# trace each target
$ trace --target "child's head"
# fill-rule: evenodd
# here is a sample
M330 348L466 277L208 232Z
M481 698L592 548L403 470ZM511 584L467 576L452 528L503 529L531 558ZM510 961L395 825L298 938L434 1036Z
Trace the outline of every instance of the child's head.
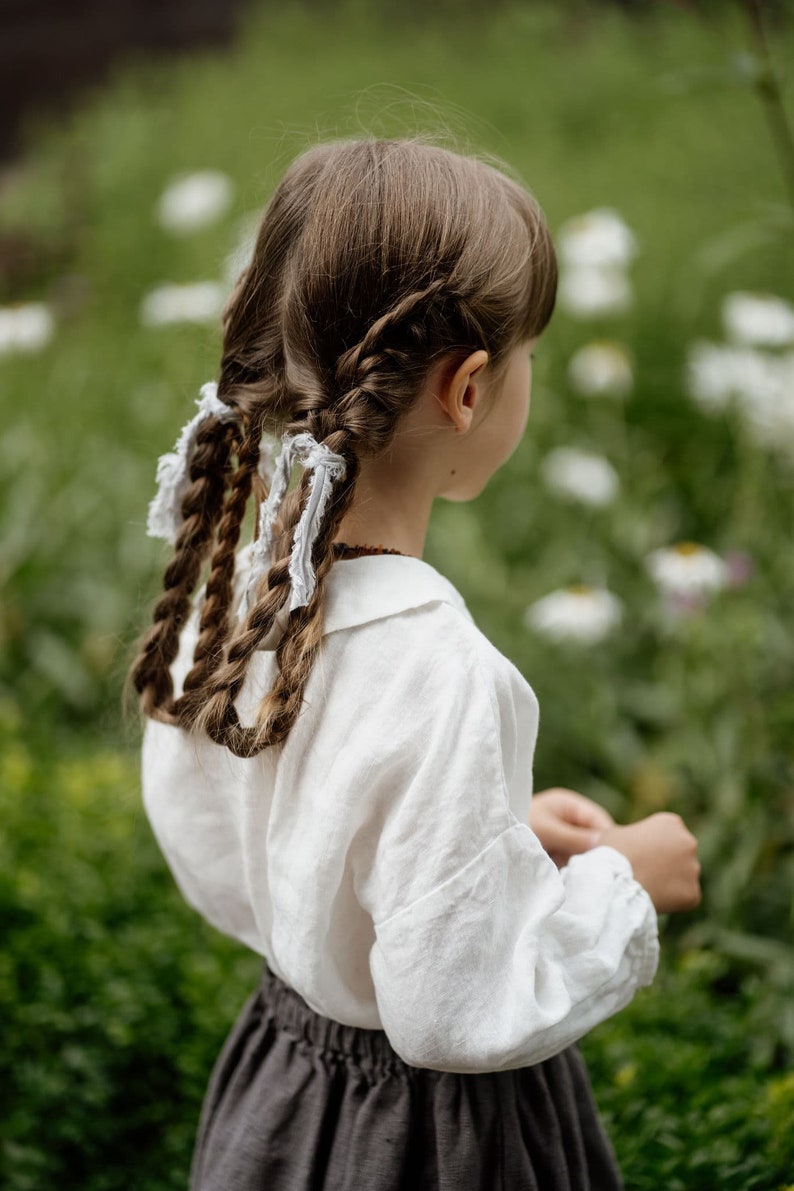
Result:
M389 446L437 362L455 363L481 351L496 387L516 347L540 334L552 316L558 275L552 241L539 206L528 192L491 165L421 141L365 140L320 145L303 154L290 167L265 210L252 259L227 303L217 396L240 413L239 422L210 417L201 425L182 508L184 521L155 614L132 673L145 713L190 727L195 725L243 756L284 740L301 708L304 687L321 641L325 577L334 561L333 540L354 498L360 459L374 459ZM282 505L268 576L260 584L243 629L228 643L235 556L249 495L264 496L257 471L262 433L295 434L306 431L346 461L345 477L335 484L311 555L317 582L309 603L290 612L277 652L279 670L273 689L262 699L256 728L241 727L233 705L253 653L269 633L290 592L287 556L308 488L308 472ZM191 598L209 556L211 560L193 665L180 698L174 701L169 671Z

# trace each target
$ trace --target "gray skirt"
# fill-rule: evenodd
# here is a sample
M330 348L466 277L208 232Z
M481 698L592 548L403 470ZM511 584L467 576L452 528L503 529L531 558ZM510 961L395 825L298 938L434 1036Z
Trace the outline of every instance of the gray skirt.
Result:
M247 1001L216 1062L203 1104L191 1172L190 1191L496 1191L618 1191L623 1186L613 1151L600 1122L583 1060L575 1045L537 1065L504 1072L460 1074L409 1066L396 1054L384 1032L345 1025L321 1016L264 965L261 985Z

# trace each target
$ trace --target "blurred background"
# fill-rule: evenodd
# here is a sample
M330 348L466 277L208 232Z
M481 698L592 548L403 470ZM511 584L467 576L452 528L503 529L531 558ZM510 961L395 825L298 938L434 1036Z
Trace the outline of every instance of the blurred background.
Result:
M0 7L0 722L1 1123L0 1184L10 1190L184 1188L201 1098L218 1048L258 975L259 959L214 932L181 902L142 815L138 774L139 720L121 712L124 675L159 588L168 550L144 534L157 457L169 449L220 359L219 310L247 256L260 213L284 168L301 149L328 136L429 134L506 160L542 203L562 266L557 309L536 350L531 416L521 447L475 502L436 505L425 557L459 587L481 628L532 683L542 707L534 786L568 785L598 799L623 822L666 808L681 813L699 836L705 896L699 911L663 923L663 957L657 983L583 1042L598 1099L630 1188L783 1188L794 1183L794 750L794 553L794 164L791 5L750 0L705 3L545 1L239 3L34 0Z

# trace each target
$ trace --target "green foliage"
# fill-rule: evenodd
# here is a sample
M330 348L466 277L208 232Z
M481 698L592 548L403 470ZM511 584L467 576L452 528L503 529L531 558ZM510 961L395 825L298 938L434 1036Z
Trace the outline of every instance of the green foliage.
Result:
M4 224L27 247L13 280L0 280L0 303L46 299L57 315L55 340L37 355L0 356L0 573L5 591L0 609L0 786L5 834L0 843L1 992L3 1005L2 1182L15 1191L58 1183L98 1191L123 1186L182 1187L202 1092L221 1039L255 980L259 962L201 925L173 888L143 819L134 764L120 749L119 695L135 634L145 622L167 553L143 535L157 455L168 449L219 358L218 329L141 326L140 301L154 285L221 277L225 258L295 152L321 136L450 128L454 138L504 157L531 184L555 232L568 217L599 206L614 206L638 236L634 305L623 315L583 323L559 310L538 346L529 429L519 449L475 503L436 507L425 556L461 589L479 625L533 683L542 709L534 785L569 785L599 799L621 820L668 808L682 813L700 837L706 897L701 911L666 925L667 966L655 987L586 1041L598 1092L631 1187L774 1188L791 1176L792 1077L784 1066L794 1047L792 665L794 475L789 454L757 446L734 413L708 419L686 398L682 371L690 342L719 336L719 302L734 289L762 289L793 298L794 242L782 176L763 122L739 9L715 9L708 25L674 6L654 6L640 23L586 6L505 5L474 21L438 22L426 8L420 31L392 16L386 29L369 5L346 10L256 12L232 56L196 55L176 65L131 64L61 127L30 124L30 153L3 183ZM665 616L643 563L649 550L684 538L752 556L750 580L719 594L701 614L675 622ZM606 583L626 604L622 633L588 648L558 645L529 632L522 617L530 602L569 582ZM168 235L153 218L158 195L175 173L206 168L224 169L238 186L234 209L218 224L189 236ZM620 473L621 495L609 509L585 509L554 497L541 482L541 461L552 447L573 444L604 454ZM623 402L577 397L566 372L573 351L598 336L623 341L635 361L635 391ZM782 24L772 42L778 61L791 57L791 30Z
M711 951L684 952L675 968L662 966L652 989L638 994L629 1008L594 1031L582 1044L604 1120L632 1191L655 1191L660 1185L673 1191L742 1191L780 1188L794 1168L791 1126L794 1098L793 1078L769 1061L765 1040L748 1028L748 1015L752 1012L751 997L735 987L724 958Z
M171 882L139 806L137 767L128 755L82 745L53 756L43 733L27 740L20 711L9 702L0 707L0 805L4 829L0 842L0 920L3 924L0 989L3 1023L0 1058L4 1076L0 1093L0 1184L9 1191L35 1191L55 1185L100 1191L134 1187L159 1189L184 1187L201 1098L222 1038L258 976L259 960L206 927L186 906Z
M53 755L42 733L31 740L18 709L8 701L0 707L0 806L5 831L0 839L0 921L4 922L0 991L4 1027L0 1040L2 1140L0 1182L9 1191L35 1191L50 1185L93 1191L165 1191L184 1187L203 1093L223 1038L258 979L260 959L217 934L186 906L167 873L139 807L137 766L130 754L80 745ZM685 953L674 968L664 964L654 987L639 994L628 1009L593 1032L583 1045L602 1112L630 1188L777 1189L794 1161L790 1124L794 1098L794 1082L753 1022L753 995L737 987L725 958L704 949Z

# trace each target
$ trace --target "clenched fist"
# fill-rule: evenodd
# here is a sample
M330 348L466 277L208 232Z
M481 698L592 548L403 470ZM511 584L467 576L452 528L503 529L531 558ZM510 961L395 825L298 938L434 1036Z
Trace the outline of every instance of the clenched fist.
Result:
M697 857L697 841L678 814L660 812L629 826L612 826L601 832L599 843L611 846L626 856L631 863L635 879L644 886L659 913L691 910L701 902L700 874L701 870Z

